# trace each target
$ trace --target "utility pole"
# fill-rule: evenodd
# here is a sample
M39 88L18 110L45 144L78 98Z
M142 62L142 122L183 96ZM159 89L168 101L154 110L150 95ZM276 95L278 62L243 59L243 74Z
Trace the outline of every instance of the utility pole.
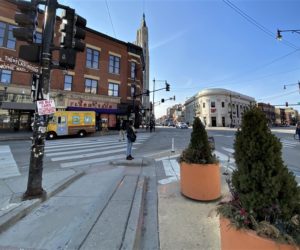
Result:
M45 193L42 186L43 159L46 133L46 131L48 120L48 115L39 115L36 110L34 117L33 132L33 136L31 150L29 171L27 187L24 197L40 196ZM56 13L57 4L57 0L47 0L47 9L45 13L45 19L43 37L42 42L41 65L42 72L39 81L37 81L38 87L41 91L41 96L37 98L39 100L44 99L49 100L50 81L51 73L51 65L52 55L51 46L53 41Z
M28 45L20 45L19 53L19 57L25 60L39 64L41 69L39 73L32 75L32 86L31 93L33 101L36 103L36 111L34 117L33 128L33 132L27 189L23 196L25 198L39 197L45 194L42 185L43 161L46 133L49 115L55 112L54 106L50 111L38 110L38 104L51 104L55 101L50 100L50 90L51 72L52 68L63 69L75 68L76 51L84 51L85 45L80 40L85 38L85 32L82 28L86 26L86 20L78 15L75 14L75 10L63 5L58 4L57 0L33 0L29 1L19 0L16 2L17 8L22 12L15 15L15 21L19 26L13 29L13 35L17 40L31 43ZM55 28L56 12L57 8L65 9L68 13L67 30L60 30L66 33L64 41L60 46L54 46L53 41ZM41 46L35 42L35 34L37 25L38 7L39 4L46 5L46 10L44 14L44 23ZM59 66L52 63L52 50L59 50L60 55Z

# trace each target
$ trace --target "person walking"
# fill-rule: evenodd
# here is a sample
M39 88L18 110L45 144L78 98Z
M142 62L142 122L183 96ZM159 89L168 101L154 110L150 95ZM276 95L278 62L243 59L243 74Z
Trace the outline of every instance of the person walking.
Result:
M125 140L125 134L126 124L124 120L122 119L120 120L119 129L119 141L124 140Z
M131 154L132 154L132 147L133 141L134 143L136 139L136 135L133 127L133 123L132 120L130 120L127 128L127 155L126 160L130 160L134 159Z
M295 136L295 140L296 138L297 134L298 136L299 142L300 140L300 125L299 121L296 127Z

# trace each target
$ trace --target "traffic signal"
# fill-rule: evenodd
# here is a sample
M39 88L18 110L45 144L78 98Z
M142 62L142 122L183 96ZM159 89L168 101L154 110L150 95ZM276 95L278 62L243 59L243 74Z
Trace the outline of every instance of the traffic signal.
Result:
M86 33L84 29L86 25L86 19L76 14L74 9L70 8L69 8L65 10L64 10L62 18L62 23L60 31L63 33L61 37L61 43L62 47L67 48L73 49L77 51L83 52L85 48L85 43L80 40L82 40L86 39L85 38Z
M165 85L166 83L166 91L170 91L170 83L169 85L166 81Z
M146 96L149 96L150 95L150 91L149 90L145 90L147 91L143 94Z
M161 102L164 103L165 101L164 97L162 100L161 98Z
M286 101L285 106L288 107L288 102L287 103Z
M66 48L61 48L59 52L59 65L64 68L69 69L73 69L75 68L76 56L76 51L72 49Z
M175 96L174 94L173 100L175 101Z
M17 40L24 41L32 44L35 39L35 35L37 23L38 9L35 0L31 0L31 2L20 0L22 1L16 1L17 8L21 11L20 12L15 14L15 22L20 26L13 29L13 35Z

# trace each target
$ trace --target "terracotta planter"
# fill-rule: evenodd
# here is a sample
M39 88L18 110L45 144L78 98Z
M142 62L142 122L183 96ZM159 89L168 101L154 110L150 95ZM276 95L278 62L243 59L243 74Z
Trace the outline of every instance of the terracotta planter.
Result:
M186 196L193 199L203 201L209 201L218 199L221 195L221 185L220 168L218 163L214 164L189 164L181 161L180 168L180 179L181 193Z
M224 250L282 250L299 250L299 247L287 244L283 244L277 243L269 239L258 236L253 230L237 230L234 226L230 225L230 221L224 217L220 217L221 244L221 249Z

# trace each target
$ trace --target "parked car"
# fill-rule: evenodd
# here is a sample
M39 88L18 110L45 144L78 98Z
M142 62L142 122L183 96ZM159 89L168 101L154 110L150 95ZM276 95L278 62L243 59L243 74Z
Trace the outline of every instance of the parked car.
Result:
M176 124L176 128L184 129L188 129L188 125L187 124L183 122L180 122Z
M175 125L173 121L169 121L168 126L169 127L175 127Z

